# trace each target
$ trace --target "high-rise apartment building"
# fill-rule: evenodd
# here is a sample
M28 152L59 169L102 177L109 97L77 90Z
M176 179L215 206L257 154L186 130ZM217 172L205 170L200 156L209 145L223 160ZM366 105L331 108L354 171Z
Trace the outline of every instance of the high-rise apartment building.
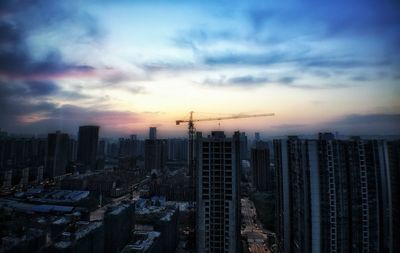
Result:
M248 158L248 140L246 134L243 132L241 132L240 135L240 159L243 160L247 160Z
M236 132L232 138L226 138L223 132L217 131L205 138L198 136L196 142L197 151L196 188L196 230L197 252L240 252L240 196L239 192L240 180L240 133Z
M384 155L388 158L388 169L386 172L388 179L388 186L387 184L388 192L388 199L391 200L386 215L389 217L384 219L389 221L389 229L387 233L389 238L394 238L388 242L391 252L400 252L400 198L397 196L400 196L400 140L395 141L390 141L386 142L384 151Z
M96 169L96 163L97 151L99 136L99 126L79 126L78 144L77 157L77 161L82 164L91 168L89 169Z
M46 164L45 177L51 178L62 175L66 173L66 169L69 159L69 150L70 140L68 134L62 133L58 131L55 133L48 133L47 146Z
M149 130L149 138L150 140L154 140L157 139L157 128L155 127L150 127Z
M268 146L266 142L255 142L255 146L251 150L251 159L252 177L252 181L253 185L257 191L263 191L261 192L271 191L274 189L273 172L270 166L270 154Z
M390 142L374 140L363 140L359 138L353 138L349 140L335 140L332 134L321 134L318 140L302 140L295 137L290 137L286 140L274 140L275 165L277 172L276 202L277 234L278 244L283 252L396 252L399 241L395 239L398 229L393 226L394 222L395 202L392 194L398 194L398 188L395 193L391 187L396 179L394 174L390 172L399 168L398 164L390 165L399 154L389 157L390 149L396 153L396 148L392 148Z
M168 160L181 161L187 161L188 159L188 143L187 139L168 139Z
M10 136L4 135L0 137L0 185L6 186L10 186L18 184L22 181L26 181L27 170L29 173L28 180L32 181L36 179L38 175L39 168L43 171L42 169L46 162L47 142L47 138L37 138L25 136Z
M167 159L168 154L167 149L167 141L165 140L157 139L151 140L153 139L147 139L149 140L145 140L145 150L144 154L145 158L145 170L151 172L149 171L156 170L163 170L165 167Z

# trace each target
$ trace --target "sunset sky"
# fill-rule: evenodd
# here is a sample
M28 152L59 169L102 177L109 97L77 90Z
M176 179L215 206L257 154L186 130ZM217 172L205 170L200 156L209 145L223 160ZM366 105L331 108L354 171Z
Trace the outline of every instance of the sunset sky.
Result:
M189 111L195 111L195 118L204 118L240 114L276 113L274 117L209 122L198 124L197 129L203 131L220 128L228 131L239 130L251 133L258 131L266 135L304 134L322 131L337 131L347 134L400 134L400 1L393 1L266 1L111 1L1 0L0 5L0 128L8 132L41 134L58 129L75 135L80 124L100 124L102 136L119 136L136 133L144 134L150 126L157 126L161 136L184 136L187 127L175 125L175 120L188 118Z

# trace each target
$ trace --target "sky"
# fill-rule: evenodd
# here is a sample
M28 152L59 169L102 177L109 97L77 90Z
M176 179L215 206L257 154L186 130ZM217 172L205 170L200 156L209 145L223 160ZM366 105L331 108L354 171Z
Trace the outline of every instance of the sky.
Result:
M328 131L350 134L400 134L400 1L315 1L194 1L76 0L63 1L45 0L1 0L0 5L0 128L6 132L40 134L58 130L76 135L79 125L100 124L102 136L145 135L149 126L156 126L161 136L184 136L187 130L185 125L175 126L175 120L188 118L189 112L193 110L195 119L243 114L276 113L273 117L203 122L195 125L198 131L216 130L258 132L268 135L306 134Z

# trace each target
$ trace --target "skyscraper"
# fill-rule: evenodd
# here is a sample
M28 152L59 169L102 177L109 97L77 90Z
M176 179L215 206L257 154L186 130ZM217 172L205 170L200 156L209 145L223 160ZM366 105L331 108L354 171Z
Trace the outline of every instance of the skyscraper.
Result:
M273 191L273 175L272 171L270 167L270 154L268 146L266 142L260 142L259 140L251 150L251 163L252 171L253 185L256 189L256 190L265 192L266 191Z
M120 138L119 141L119 156L130 157L135 158L140 155L139 148L139 140L138 140L136 135L130 135L130 138Z
M196 146L197 146L196 193L197 208L196 217L196 228L197 252L240 252L240 212L239 208L240 200L239 188L240 178L239 170L240 162L240 133L236 132L233 138L226 138L223 132L219 131L215 131L207 138L203 138L198 136Z
M185 139L168 139L168 160L172 160L187 161L188 159L188 141Z
M248 142L246 134L243 132L241 132L240 135L240 159L243 160L248 159Z
M388 197L390 205L386 213L389 217L389 224L391 224L391 229L388 230L389 237L394 239L389 241L389 246L392 252L400 252L400 201L398 197L400 194L400 140L396 141L387 141L385 147L388 149L384 149L384 153L388 160L388 170L386 174L388 178Z
M157 128L155 127L150 127L149 130L149 138L150 140L154 140L157 139Z
M156 170L163 170L165 166L167 159L168 154L167 149L167 144L166 140L154 139L147 139L149 140L145 140L145 170L151 172L149 171Z
M69 159L68 154L69 156L69 146L70 142L68 134L62 133L58 131L55 133L48 133L47 146L46 164L45 177L51 178L62 175L66 173L66 169Z
M82 164L91 168L89 169L96 169L96 162L97 150L99 135L99 126L80 126L79 131L78 140L78 144L77 161Z
M392 169L388 149L388 143L383 141L354 138L345 141L337 140L330 134L322 134L318 140L302 140L295 137L290 137L286 140L274 140L274 150L277 173L276 201L277 221L276 225L278 242L283 252L394 252L398 244L395 239L393 220L394 203L393 192L389 186L393 184L393 179L388 172Z

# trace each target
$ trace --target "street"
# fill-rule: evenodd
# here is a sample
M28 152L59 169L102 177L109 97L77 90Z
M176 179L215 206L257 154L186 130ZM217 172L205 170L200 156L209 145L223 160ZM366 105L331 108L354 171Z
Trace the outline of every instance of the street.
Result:
M242 198L241 201L242 225L241 230L241 235L245 237L247 241L249 252L254 253L272 253L267 247L265 242L267 241L267 232L262 226L260 222L258 221L255 207L253 202L248 198Z

